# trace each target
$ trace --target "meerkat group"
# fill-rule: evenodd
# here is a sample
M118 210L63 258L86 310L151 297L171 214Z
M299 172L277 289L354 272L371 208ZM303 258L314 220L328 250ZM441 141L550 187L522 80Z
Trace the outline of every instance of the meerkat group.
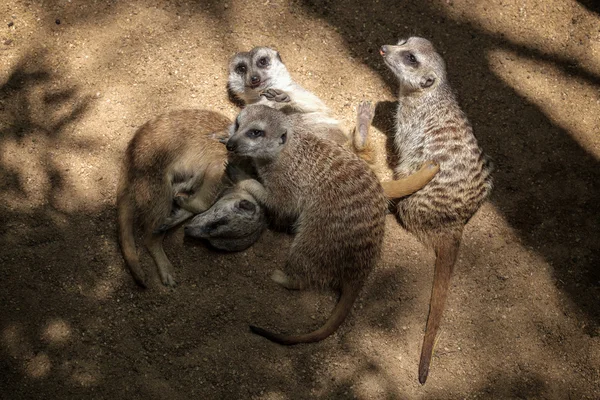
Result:
M434 250L436 256L432 294L419 367L419 382L425 383L464 226L484 202L492 188L490 163L479 147L466 117L459 107L447 81L445 63L427 39L412 37L379 50L385 62L401 82L394 143L398 163L394 170L395 181L379 182L369 166L375 156L368 133L374 112L369 102L358 104L356 126L347 134L318 97L293 81L278 52L265 46L235 54L229 63L228 92L246 105L233 124L228 118L210 111L188 110L169 113L148 122L135 133L126 151L117 194L119 239L123 255L135 281L145 288L146 278L135 249L134 232L137 217L143 232L144 242L157 267L163 285L175 285L173 267L163 251L162 242L165 232L194 216L183 232L189 236L208 239L214 247L230 251L243 250L256 242L267 225L266 209L271 220L294 221L295 235L284 270L273 271L272 280L287 288L328 287L340 291L340 298L327 322L315 332L297 335L276 334L251 325L251 331L278 343L291 344L319 341L332 334L344 322L368 275L380 259L388 200L394 200L394 210L401 225Z

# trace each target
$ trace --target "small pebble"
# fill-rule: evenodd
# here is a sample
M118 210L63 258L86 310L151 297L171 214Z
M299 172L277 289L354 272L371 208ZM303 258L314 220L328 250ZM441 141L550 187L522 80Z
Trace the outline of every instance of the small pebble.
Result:
M12 22L11 20L8 24L8 27L12 27L14 24L13 20Z
M60 19L56 19L55 22L57 25L60 25L61 22Z

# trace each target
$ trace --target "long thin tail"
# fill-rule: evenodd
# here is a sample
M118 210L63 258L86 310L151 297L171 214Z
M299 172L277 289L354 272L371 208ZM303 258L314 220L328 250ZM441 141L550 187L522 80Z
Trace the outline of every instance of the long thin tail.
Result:
M251 331L272 341L284 345L292 345L302 343L318 342L326 338L336 331L346 318L350 311L360 291L361 285L352 284L343 284L341 294L339 300L326 323L320 328L310 333L298 335L285 335L273 333L255 326L250 326Z
M429 313L421 353L419 367L419 381L422 385L425 384L428 374L434 347L436 337L442 317L449 288L449 284L454 267L460 244L460 236L456 237L449 236L442 239L435 243L434 247L436 255L435 267L432 292L431 296Z
M147 287L145 280L145 274L141 266L137 253L135 243L135 239L133 227L134 221L134 210L130 192L124 182L120 182L117 198L118 229L119 231L119 242L123 256L136 283L143 288Z
M419 190L429 183L437 173L439 170L439 166L432 161L428 161L415 173L404 178L396 180L383 182L381 183L384 190L385 196L389 199L397 199L411 194Z

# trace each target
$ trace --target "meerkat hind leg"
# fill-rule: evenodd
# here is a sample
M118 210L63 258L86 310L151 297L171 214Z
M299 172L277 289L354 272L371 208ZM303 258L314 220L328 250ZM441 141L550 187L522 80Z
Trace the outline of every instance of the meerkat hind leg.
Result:
M388 199L394 199L403 197L411 194L421 189L430 182L439 170L439 165L431 161L426 161L418 171L413 174L401 179L390 181L381 182L385 195Z
M374 151L369 140L369 131L374 115L374 109L371 102L367 101L361 101L357 107L357 116L356 125L351 133L352 139L352 146L354 147L354 151L364 160L369 163L374 163Z
M292 277L288 275L281 270L277 269L271 275L271 279L283 287L290 290L302 290L305 288L305 284L301 280Z
M152 232L148 232L145 236L145 244L157 267L162 283L166 286L174 287L176 284L174 277L174 271L173 266L167 257L164 251L163 246L164 233L160 233L156 234Z

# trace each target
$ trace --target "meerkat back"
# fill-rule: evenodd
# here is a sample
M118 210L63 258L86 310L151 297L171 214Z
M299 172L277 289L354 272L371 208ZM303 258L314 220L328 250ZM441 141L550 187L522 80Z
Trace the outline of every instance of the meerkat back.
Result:
M253 105L241 111L236 123L237 129L227 143L227 148L241 156L250 157L256 161L258 175L262 183L255 180L244 180L238 184L248 192L274 216L296 220L296 234L292 244L284 272L276 270L272 277L275 281L290 289L298 289L310 286L335 288L341 292L341 296L328 321L319 330L303 335L278 335L257 327L250 327L254 332L282 344L292 344L319 341L333 333L347 316L366 278L380 257L385 221L386 200L377 178L367 165L354 154L333 143L302 131L302 127L280 111L262 105Z

